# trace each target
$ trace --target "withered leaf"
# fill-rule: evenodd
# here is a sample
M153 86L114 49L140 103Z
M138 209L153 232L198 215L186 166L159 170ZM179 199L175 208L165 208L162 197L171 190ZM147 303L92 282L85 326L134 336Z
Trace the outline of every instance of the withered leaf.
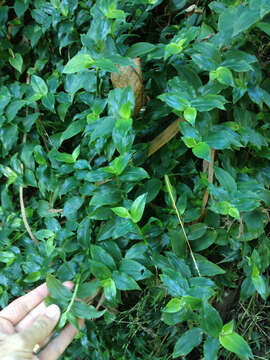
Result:
M144 88L142 80L142 70L141 65L140 58L136 57L138 58L133 58L133 61L136 67L130 66L117 66L119 73L111 73L111 80L114 88L118 87L120 88L124 88L130 85L134 93L135 101L135 106L133 114L133 118L137 116L140 110L145 103L146 97L144 93Z

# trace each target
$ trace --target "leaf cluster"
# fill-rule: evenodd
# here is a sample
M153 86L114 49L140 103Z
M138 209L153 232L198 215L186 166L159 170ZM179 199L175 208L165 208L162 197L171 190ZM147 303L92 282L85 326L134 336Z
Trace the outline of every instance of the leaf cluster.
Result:
M16 0L11 6L9 0L0 3L0 236L0 304L3 308L10 300L23 294L25 290L46 281L50 292L47 303L57 303L63 309L59 328L68 321L77 327L77 318L88 319L77 340L62 358L67 359L86 358L91 353L92 359L166 359L177 358L213 360L235 358L246 360L262 355L259 344L248 344L248 338L239 334L239 319L229 310L226 316L219 310L227 292L236 291L237 298L232 306L248 301L263 304L269 296L269 277L270 251L269 232L270 182L269 121L270 112L269 69L270 4L268 0L231 1L198 1L196 5L186 0L102 0L94 1L60 0ZM132 69L140 83L140 94L135 93L132 81L125 87L113 85L111 74L121 75L125 68ZM61 282L74 281L74 288L71 292ZM138 109L137 95L143 98Z

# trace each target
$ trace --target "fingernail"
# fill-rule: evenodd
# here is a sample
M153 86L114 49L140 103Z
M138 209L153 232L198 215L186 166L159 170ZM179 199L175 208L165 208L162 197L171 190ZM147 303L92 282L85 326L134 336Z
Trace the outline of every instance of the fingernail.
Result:
M57 305L53 304L51 305L46 309L45 314L48 317L55 320L59 318L60 316L60 309Z

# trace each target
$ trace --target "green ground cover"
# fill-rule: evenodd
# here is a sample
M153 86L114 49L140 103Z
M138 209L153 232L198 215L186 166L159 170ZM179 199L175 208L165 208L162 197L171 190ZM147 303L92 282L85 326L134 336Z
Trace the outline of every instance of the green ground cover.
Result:
M269 235L270 181L269 148L270 108L270 0L222 0L218 1L158 0L81 0L1 0L0 5L0 246L0 306L4 307L10 301L47 280L51 296L45 301L58 303L63 310L59 329L68 321L77 326L77 317L87 318L86 324L62 358L66 360L94 359L109 360L144 359L165 360L173 358L191 360L269 359L269 281L270 245ZM60 284L70 279L76 284L73 293Z

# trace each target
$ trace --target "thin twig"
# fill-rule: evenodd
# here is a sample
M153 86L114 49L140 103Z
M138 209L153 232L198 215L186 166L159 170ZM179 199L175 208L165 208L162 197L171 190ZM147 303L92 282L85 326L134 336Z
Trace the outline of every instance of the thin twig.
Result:
M102 305L105 299L105 296L103 292L96 307L96 310L100 310L99 309Z
M195 258L189 241L185 231L184 226L177 208L176 205L173 195L171 186L170 181L168 175L165 175L165 182L171 199L173 207L176 212L178 219L184 234L185 239L189 248L191 256L193 260L194 264L199 276L201 277L201 275Z
M211 160L210 162L204 161L203 164L203 172L207 172L206 171L208 167L208 183L213 183L214 167L213 169L214 164L215 154L215 149L211 148L210 158ZM209 192L207 188L206 188L204 192L203 199L203 207L201 215L199 219L199 223L204 218L206 211L206 206L208 202L209 196Z
M101 291L101 288L98 288L98 289L94 295L88 297L84 300L88 305L92 304L92 303L97 296L98 296Z
M244 227L243 218L242 214L240 214L239 225L239 233L237 237L238 239L243 235L244 231Z
M56 213L60 213L64 210L62 209L49 209L48 211L53 214Z
M20 186L19 191L20 199L20 203L22 218L26 229L30 237L38 247L39 243L38 241L33 234L28 223L26 216L24 203L23 194L23 188L24 187Z
M52 201L53 195L53 193L51 193L49 201L49 212L53 214L56 213L60 213L64 210L62 209L55 209L54 210Z
M102 305L105 299L105 296L103 292L96 307L96 310L100 310L99 309ZM97 320L95 319L95 318L91 320L93 321ZM101 291L101 288L100 289Z
M30 237L38 247L39 243L38 241L33 234L29 225L27 219L25 211L25 208L23 196L23 186L20 186L19 189L19 193L21 212L23 221L26 229ZM24 134L23 139L23 144L27 143L26 142L27 137L26 134ZM23 164L21 162L22 175L24 171L24 169Z

